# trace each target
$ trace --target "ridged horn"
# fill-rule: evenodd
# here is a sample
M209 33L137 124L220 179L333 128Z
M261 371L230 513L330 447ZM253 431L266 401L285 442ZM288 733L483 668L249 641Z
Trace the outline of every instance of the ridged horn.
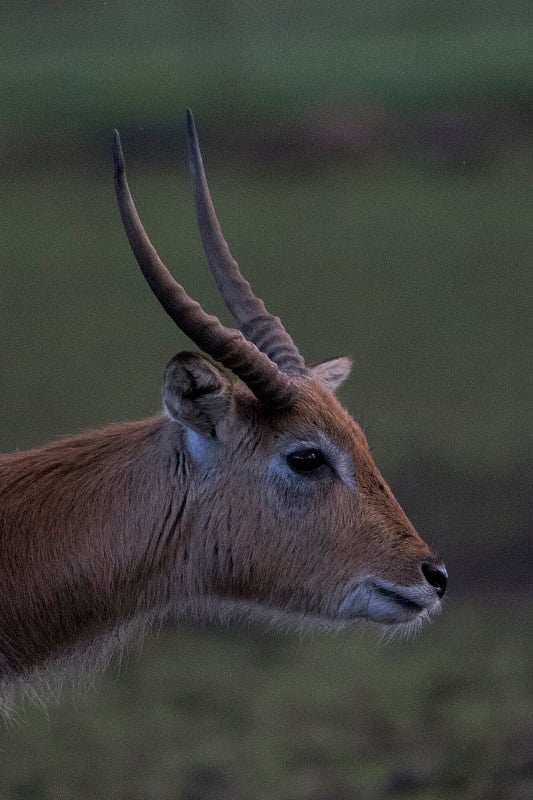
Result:
M263 301L254 295L250 284L241 274L238 264L231 254L217 218L207 182L196 129L191 111L187 109L187 132L189 168L193 189L200 234L209 265L221 295L245 337L252 342L288 375L302 376L308 373L304 360L294 342L285 329L280 319L268 312Z
M158 255L145 231L137 211L128 185L122 148L119 133L115 129L113 150L115 191L122 220L131 248L147 282L160 303L179 328L202 350L229 369L247 385L262 404L275 411L290 405L294 396L295 388L287 376L263 353L238 330L224 327L216 316L208 315L197 302L193 300L173 277Z

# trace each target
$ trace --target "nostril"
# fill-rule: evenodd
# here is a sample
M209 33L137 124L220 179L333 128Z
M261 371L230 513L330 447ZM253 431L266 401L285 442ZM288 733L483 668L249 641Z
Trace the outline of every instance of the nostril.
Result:
M446 590L448 578L447 572L444 566L438 566L428 563L424 563L421 567L422 573L428 582L436 591L439 597L443 596Z

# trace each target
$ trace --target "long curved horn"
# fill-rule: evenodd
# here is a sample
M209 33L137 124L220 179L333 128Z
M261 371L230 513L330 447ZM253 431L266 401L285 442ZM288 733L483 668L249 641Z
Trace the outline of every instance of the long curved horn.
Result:
M251 341L287 374L298 376L306 375L308 371L304 360L294 342L279 319L268 312L263 301L255 296L248 281L242 275L238 265L232 255L222 233L211 198L207 182L196 130L192 113L187 109L187 131L189 166L194 195L200 233L207 259L218 288L226 304L244 335Z
M230 370L244 382L264 405L276 410L288 406L292 401L295 389L288 377L263 353L252 343L247 340L240 331L224 327L216 316L207 315L199 304L191 298L170 273L159 257L145 231L134 204L128 185L119 133L115 129L113 148L115 191L124 227L132 250L147 282L164 309L183 332L199 347Z

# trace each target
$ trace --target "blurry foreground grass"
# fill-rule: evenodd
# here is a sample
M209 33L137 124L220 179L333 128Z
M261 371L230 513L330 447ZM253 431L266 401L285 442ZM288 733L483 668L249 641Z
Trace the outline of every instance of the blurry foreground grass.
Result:
M112 800L357 800L395 798L426 800L529 800L533 791L533 641L523 633L530 627L532 605L495 598L489 602L450 603L441 619L410 643L379 645L374 636L319 634L297 639L254 631L166 631L147 641L142 655L135 653L70 702L66 693L57 708L27 708L0 733L0 797L12 800L102 797Z

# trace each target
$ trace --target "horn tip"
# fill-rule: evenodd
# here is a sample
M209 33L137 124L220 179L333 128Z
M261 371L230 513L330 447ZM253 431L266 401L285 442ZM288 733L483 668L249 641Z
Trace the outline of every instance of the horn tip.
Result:
M187 146L189 159L189 168L192 174L197 171L197 165L201 158L199 151L199 146L196 128L193 115L191 109L187 108L186 114Z
M113 134L113 157L114 167L117 174L121 174L125 169L125 165L121 142L120 135L117 129L114 129Z
M189 135L194 132L195 132L195 126L194 119L192 111L190 107L187 107L186 112L186 116L187 130L189 134Z

